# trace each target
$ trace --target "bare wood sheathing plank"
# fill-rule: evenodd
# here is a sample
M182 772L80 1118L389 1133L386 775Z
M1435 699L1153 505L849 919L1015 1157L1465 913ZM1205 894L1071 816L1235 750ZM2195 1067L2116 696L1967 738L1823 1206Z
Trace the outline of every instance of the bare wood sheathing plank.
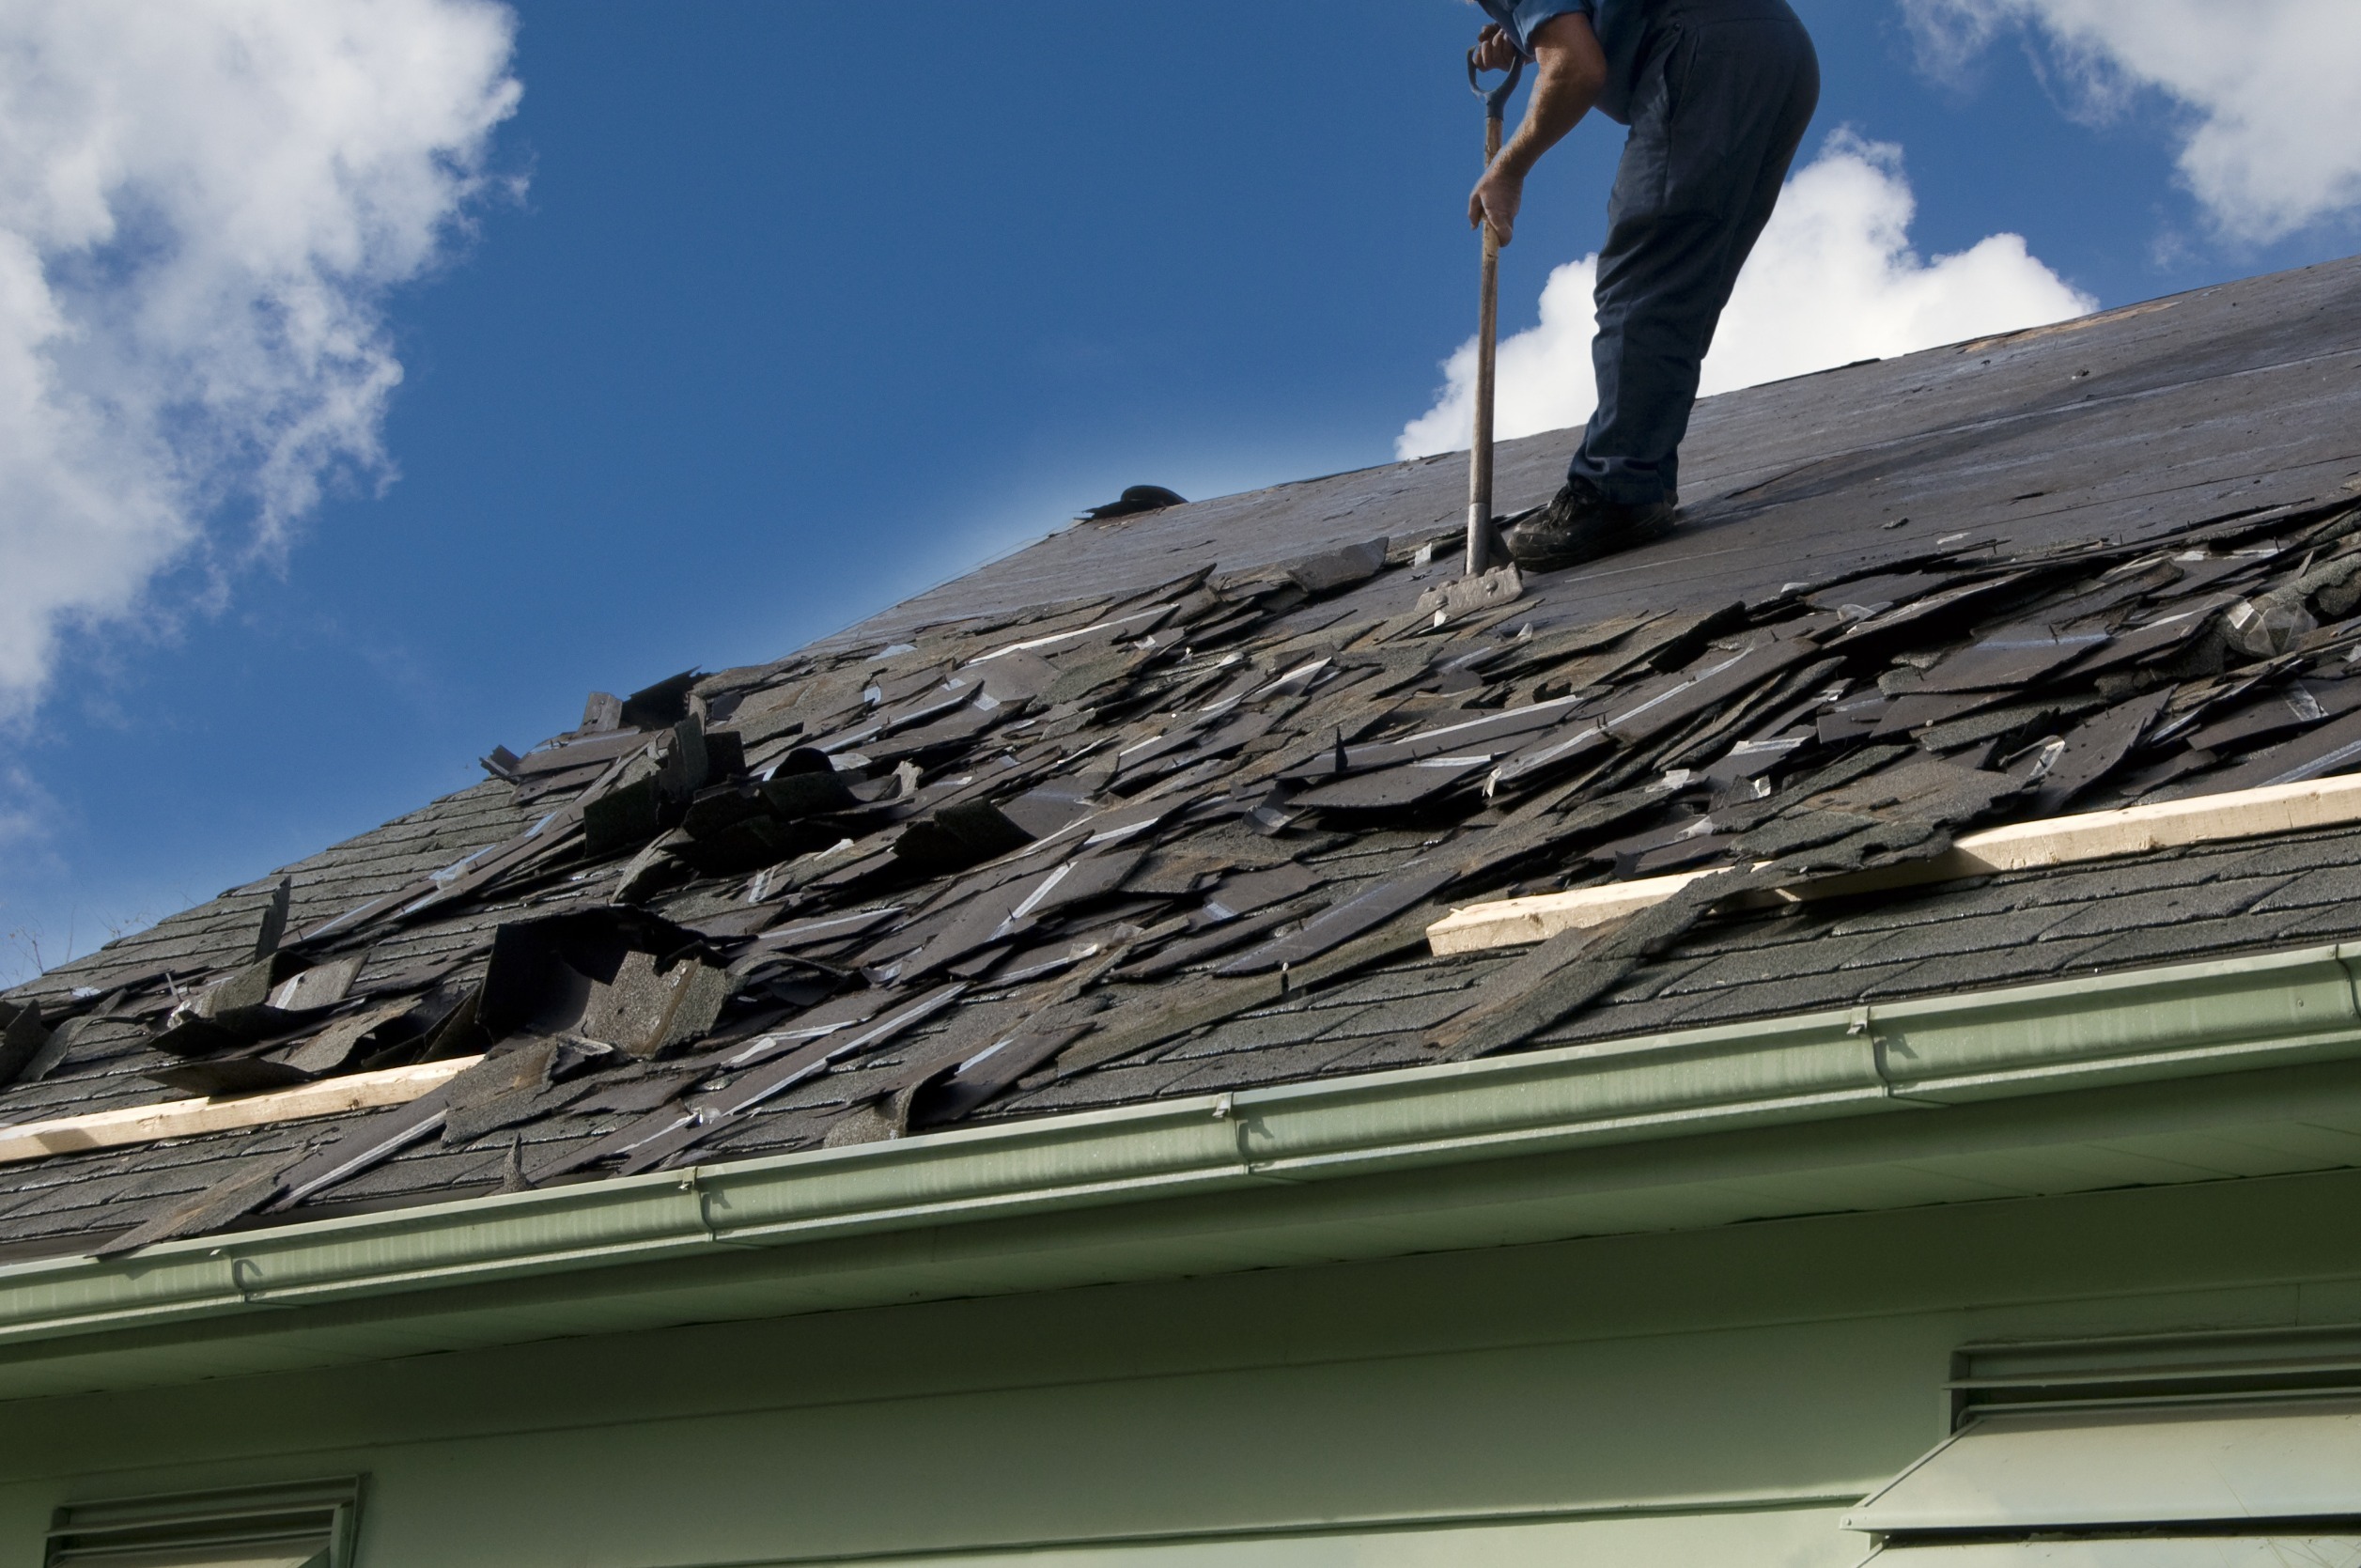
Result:
M2361 774L2012 824L1963 835L1949 852L1926 861L1830 877L1779 890L1784 899L1830 897L2105 859L2180 846L2361 822ZM1657 877L1462 907L1428 928L1430 948L1438 956L1542 941L1564 931L1600 926L1662 902L1692 882L1729 868L1713 867Z
M282 1091L226 1099L199 1098L164 1102L17 1125L0 1129L0 1163L12 1163L61 1154L147 1143L406 1104L444 1084L482 1058L469 1056L335 1078Z

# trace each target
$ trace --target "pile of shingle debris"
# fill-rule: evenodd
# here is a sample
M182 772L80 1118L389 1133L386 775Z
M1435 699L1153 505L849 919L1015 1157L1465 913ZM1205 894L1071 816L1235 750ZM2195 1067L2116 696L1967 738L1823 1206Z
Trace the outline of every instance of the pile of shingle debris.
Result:
M439 1146L511 1188L895 1135L1051 1105L1062 1079L1174 1050L1193 1034L1422 950L1424 928L1452 905L1718 864L1733 868L1620 925L1542 943L1415 1032L1419 1059L1443 1061L1514 1048L1580 1008L1743 890L1941 852L1963 827L2321 776L2361 755L2361 511L2315 508L2223 520L2136 545L2099 542L2023 556L1959 537L1839 582L1785 584L1714 612L1585 617L1577 582L1455 581L1436 545L1377 541L1224 580L1201 571L1140 596L936 627L903 641L667 680L624 699L594 695L580 729L484 764L535 815L529 831L308 929L289 930L284 884L244 968L147 975L21 1007L4 1020L0 1077L39 1077L106 1029L135 1027L146 1078L195 1094L242 1094L439 1058L485 1057L425 1098L306 1137L300 1128L150 1214L117 1248L318 1203L395 1155Z

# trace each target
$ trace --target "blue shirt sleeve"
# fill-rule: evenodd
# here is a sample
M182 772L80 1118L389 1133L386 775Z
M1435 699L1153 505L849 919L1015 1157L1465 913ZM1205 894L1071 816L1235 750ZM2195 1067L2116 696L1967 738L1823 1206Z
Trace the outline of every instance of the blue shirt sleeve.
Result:
M1508 31L1517 49L1530 59L1533 57L1530 42L1532 32L1558 16L1573 13L1584 14L1597 36L1608 74L1595 107L1607 117L1628 125L1638 75L1645 60L1652 16L1656 13L1654 0L1477 0L1483 9Z
M1498 4L1485 0L1483 8L1506 26L1521 53L1532 58L1530 39L1533 31L1548 21L1568 13L1582 13L1596 25L1596 0L1501 0Z

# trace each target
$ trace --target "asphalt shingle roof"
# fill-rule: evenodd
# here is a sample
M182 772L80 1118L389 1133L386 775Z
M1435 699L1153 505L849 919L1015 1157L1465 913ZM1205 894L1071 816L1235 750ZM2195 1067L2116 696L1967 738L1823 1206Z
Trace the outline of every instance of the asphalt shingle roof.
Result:
M1582 570L1494 582L1494 603L1452 605L1460 468L1433 459L1085 522L769 666L678 676L621 699L594 694L577 731L486 760L489 780L43 976L0 1002L0 1122L265 1088L446 1055L487 1059L412 1106L0 1166L0 1249L69 1251L365 1204L399 1203L1141 1101L2361 935L2361 833L2314 831L1750 913L1701 894L1547 950L1433 957L1422 928L1454 903L1771 859L1782 877L1931 856L1965 827L2349 770L2361 744L2361 266L2349 261L1711 400L1698 411L1685 526L1671 539ZM1542 500L1564 436L1509 443L1499 492Z

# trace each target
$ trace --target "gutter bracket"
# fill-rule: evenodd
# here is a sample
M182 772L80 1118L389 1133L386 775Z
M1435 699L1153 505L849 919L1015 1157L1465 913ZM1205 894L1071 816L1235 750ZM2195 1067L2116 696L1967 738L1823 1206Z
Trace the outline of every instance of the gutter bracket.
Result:
M2361 1022L2361 943L2342 942L2334 946L2334 955L2345 973L2348 984L2352 990L2353 1017L2356 1022Z
M711 1214L711 1192L701 1184L702 1167L691 1167L682 1176L678 1184L679 1190L691 1200L697 1224L708 1245L724 1245Z
M1212 1111L1214 1121L1230 1123L1237 1163L1242 1173L1251 1176L1258 1174L1249 1148L1247 1119L1237 1109L1235 1093L1223 1093L1217 1100Z
M1873 1004L1864 1003L1855 1007L1848 1016L1846 1031L1848 1037L1862 1037L1868 1046L1871 1063L1887 1099L1900 1103L1932 1109L1943 1109L1946 1102L1918 1097L1904 1092L1905 1080L1900 1079L1894 1070L1892 1062L1893 1045L1879 1032Z
M1250 1147L1250 1116L1237 1105L1235 1093L1223 1093L1216 1101L1212 1113L1214 1120L1230 1124L1236 1163L1241 1174L1256 1179L1277 1182L1291 1186L1302 1185L1297 1178L1275 1174L1256 1163Z

